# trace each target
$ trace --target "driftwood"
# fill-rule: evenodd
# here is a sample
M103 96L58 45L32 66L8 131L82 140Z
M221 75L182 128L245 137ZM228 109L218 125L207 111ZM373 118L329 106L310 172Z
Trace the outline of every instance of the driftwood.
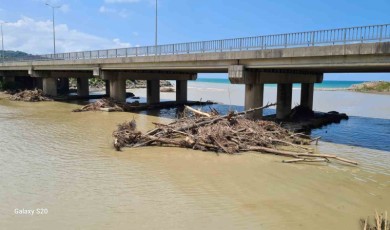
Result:
M175 92L175 89L172 87L161 87L160 90L160 92Z
M375 215L373 219L373 223L374 224L370 223L370 218L362 219L360 220L361 226L363 230L390 230L390 222L388 218L387 211L384 211L386 212L379 214L375 209Z
M114 146L118 151L124 147L129 147L133 148L145 146L169 146L187 148L198 150L232 154L251 151L294 158L294 160L285 160L284 163L309 162L329 162L331 158L345 163L357 165L356 162L333 155L317 154L313 154L314 150L309 147L312 139L305 135L297 135L283 128L277 123L270 121L254 121L245 118L245 114L261 110L276 104L270 104L263 107L250 110L238 113L231 112L225 116L213 115L199 111L190 107L186 107L188 111L192 111L196 116L184 117L169 124L154 123L157 127L144 134L136 130L136 121L127 122L119 125L117 130L113 134L115 139Z
M35 90L25 90L14 94L9 97L10 100L17 101L35 102L46 101L52 101L52 99L44 94L42 90L38 89L33 89Z
M207 113L199 111L200 110L193 109L193 108L186 105L185 104L185 109L190 111L198 115L207 117L211 117L211 115Z
M95 111L118 112L122 112L130 109L131 106L136 106L140 104L138 102L128 103L123 103L111 98L104 98L96 101L92 103L86 105L81 108L73 110L73 112L78 112Z
M77 109L73 110L73 112L101 111L110 112L132 112L144 110L157 109L163 109L181 106L184 104L182 102L170 101L153 104L142 104L137 101L131 103L118 101L112 98L103 98ZM208 101L204 102L194 101L190 101L185 104L194 105L207 105L214 104L214 102Z

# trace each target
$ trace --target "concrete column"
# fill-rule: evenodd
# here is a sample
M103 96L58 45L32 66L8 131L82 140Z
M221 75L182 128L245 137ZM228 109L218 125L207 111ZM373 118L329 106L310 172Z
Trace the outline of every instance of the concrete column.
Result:
M147 80L147 104L152 104L161 102L160 101L160 81L158 80Z
M263 106L264 85L265 84L246 84L245 87L245 110L261 107ZM261 119L262 117L262 111L256 111L258 112L251 113L247 115L247 118L254 119Z
M43 90L44 94L52 96L57 96L57 79L55 78L43 78L42 81L43 86Z
M109 80L105 80L105 87L106 95L109 96L110 94L110 81Z
M176 101L179 102L187 102L187 98L188 82L187 80L176 80Z
M126 79L124 78L114 77L109 80L109 85L110 85L109 89L110 97L116 100L121 102L125 102L126 100Z
M84 77L80 78L77 78L77 95L81 97L85 97L89 96L89 85L88 78Z
M292 98L292 88L293 84L292 83L288 83L286 84L278 84L277 87L277 105L276 118L279 119L285 119L290 112L291 112Z
M314 88L314 84L312 83L302 83L301 86L301 105L311 109L313 109L313 104Z

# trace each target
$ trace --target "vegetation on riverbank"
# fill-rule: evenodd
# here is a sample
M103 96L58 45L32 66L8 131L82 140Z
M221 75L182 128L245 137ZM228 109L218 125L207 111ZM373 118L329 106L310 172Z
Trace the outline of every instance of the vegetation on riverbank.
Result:
M352 85L352 86L348 88L348 90L353 91L361 92L378 93L390 93L390 82L382 81L373 81L371 82L366 82L359 84Z

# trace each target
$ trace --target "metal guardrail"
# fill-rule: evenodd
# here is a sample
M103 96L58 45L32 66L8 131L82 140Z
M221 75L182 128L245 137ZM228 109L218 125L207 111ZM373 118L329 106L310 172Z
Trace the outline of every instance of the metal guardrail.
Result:
M208 53L249 50L261 50L279 48L284 48L331 45L350 44L376 42L390 41L390 24L384 24L382 25L376 25L313 31L262 36L228 39L206 41L150 46L125 48L102 50L63 53L29 56L25 58L13 59L6 59L6 61L31 61L66 60L89 59L112 58L147 56L185 54L204 53Z

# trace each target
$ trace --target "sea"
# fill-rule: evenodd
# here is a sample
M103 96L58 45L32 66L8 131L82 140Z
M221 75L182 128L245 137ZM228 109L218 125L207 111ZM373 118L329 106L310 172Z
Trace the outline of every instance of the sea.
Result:
M348 88L353 85L362 83L365 81L338 81L330 80L326 80L321 83L319 83L315 84L315 88L322 88L326 89L327 88L333 89ZM195 81L198 82L218 83L224 84L228 84L230 83L228 79L226 78L199 78ZM269 87L275 87L278 85L276 84L267 84L264 86ZM300 84L294 84L293 87L296 88L300 88Z

